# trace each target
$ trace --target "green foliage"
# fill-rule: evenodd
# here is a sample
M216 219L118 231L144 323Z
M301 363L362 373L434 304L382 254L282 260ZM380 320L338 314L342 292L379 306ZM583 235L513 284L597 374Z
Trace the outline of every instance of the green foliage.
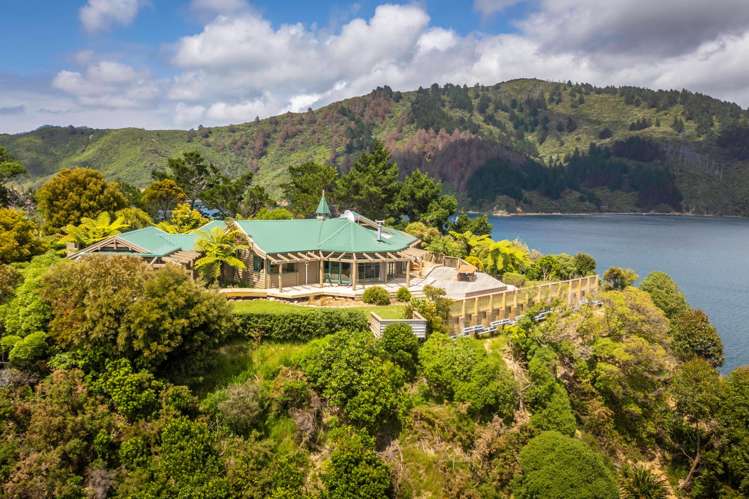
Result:
M32 257L44 251L44 244L40 238L39 229L35 223L27 217L23 211L12 208L0 208L0 264L27 261Z
M309 161L298 165L291 165L288 170L289 180L281 186L290 209L300 217L305 218L312 216L315 212L322 193L334 193L338 175L336 168L328 164Z
M108 212L102 212L95 218L82 217L79 225L67 225L62 229L65 235L60 242L70 242L74 243L79 247L85 247L114 235L118 234L129 227L123 216L118 216L114 221Z
M400 302L404 302L406 303L410 301L412 297L412 296L408 288L404 287L401 287L397 290L396 295L396 300Z
M442 195L442 184L417 168L405 177L395 199L393 207L394 212L407 217L409 221L421 221L427 225L443 229L447 226L448 220L457 208L457 202L454 196Z
M619 267L610 267L604 274L604 288L612 290L622 290L631 285L636 281L638 277L636 273L632 270Z
M13 346L8 355L8 359L12 366L23 368L31 368L35 362L44 358L47 354L48 346L46 341L47 335L43 332L36 332L30 334L23 338L14 342Z
M581 276L585 276L590 275L595 273L596 267L596 262L594 258L590 255L586 253L581 252L574 255L574 264L577 275Z
M400 214L393 207L400 189L399 172L397 165L381 142L375 141L369 150L360 154L349 171L339 179L336 197L339 203L372 219L386 219L390 217L396 217Z
M302 360L302 367L311 383L328 402L341 408L347 420L355 425L373 432L396 420L402 400L401 389L405 380L403 370L385 358L377 342L369 331L355 332L345 330L312 343Z
M546 255L540 258L532 264L526 273L529 278L533 280L567 280L575 277L579 277L576 266L576 260L571 256L563 253L558 255Z
M294 218L293 213L285 208L275 208L271 209L267 208L262 208L256 212L253 219L260 220L290 220Z
M22 282L23 278L16 268L10 265L0 264L0 306L1 306L12 298L16 287Z
M668 274L661 272L653 272L644 279L639 288L649 293L654 303L671 319L683 312L687 311L689 307L685 297L677 285Z
M502 275L502 281L507 284L518 287L523 287L527 281L527 277L525 275L515 272L507 272Z
M689 359L695 356L700 357L708 361L712 366L717 367L722 365L724 360L723 353L723 344L715 328L710 322L708 317L702 310L687 310L678 314L672 319L671 328L671 335L673 339L673 350L683 359Z
M184 417L168 421L160 435L161 444L158 458L153 460L153 482L146 484L146 491L163 496L223 497L228 496L228 485L218 453L214 447L215 438L205 423L192 421Z
M203 274L209 283L225 284L224 274L226 270L231 269L238 271L244 270L246 266L239 256L240 252L249 248L247 244L242 243L240 233L233 226L228 230L221 227L215 227L209 231L199 231L200 237L196 243L196 248L202 255L195 263L195 268Z
M388 292L383 287L379 286L371 286L366 288L363 294L362 299L364 303L375 305L386 305L390 304L390 296Z
M246 189L238 206L236 216L246 218L254 218L261 210L271 208L275 203L262 185L255 185Z
M280 342L301 342L332 334L342 329L357 331L368 331L368 320L364 313L356 311L328 309L305 312L275 313L249 313L237 315L239 324L238 329L240 333L248 337Z
M9 205L17 196L13 189L5 185L7 181L21 174L26 173L25 167L9 153L5 147L0 146L0 208Z
M354 429L345 426L334 433L333 438L335 446L333 451L321 477L326 489L321 496L328 498L379 498L391 496L391 483L390 472L387 466L378 456L374 450L374 441L369 437L358 432Z
M153 177L157 180L172 180L182 190L189 201L190 208L194 208L196 202L201 196L205 192L219 184L222 178L217 168L205 159L199 151L188 151L177 157L169 157L166 171L154 170Z
M411 380L414 378L418 364L419 339L415 336L411 327L407 324L391 324L385 328L380 344L386 355L393 363L401 367Z
M436 238L440 236L439 230L434 227L428 226L422 222L411 222L404 228L405 232L414 236L421 240L423 244L428 245Z
M139 208L133 206L116 211L115 216L116 219L122 219L127 227L131 230L138 229L153 225L153 220L149 214Z
M103 212L113 213L127 206L127 199L120 190L118 184L113 182L107 182L99 171L87 168L71 168L63 169L36 191L37 208L44 219L48 231L53 231L68 225L78 225L84 217L94 218Z
M243 201L251 183L253 178L253 173L245 173L232 180L222 175L213 180L213 186L206 190L201 195L201 200L209 208L217 210L222 217L233 217L238 215L243 206ZM248 208L255 200L248 197ZM257 194L264 194L264 190L254 193Z
M522 476L518 478L513 489L515 496L519 498L556 498L560 499L569 497L598 499L619 497L615 480L602 457L593 451L584 443L556 432L551 431L542 433L530 441L520 452L520 462L522 470Z
M479 341L469 338L461 338L454 341L444 334L432 334L419 351L419 360L422 371L433 397L467 403L472 413L481 416L496 414L506 420L512 417L515 408L517 387L511 374L497 354L488 354Z
M654 474L648 468L643 465L636 464L634 465L626 465L622 468L620 481L621 485L622 497L626 499L665 499L669 496L665 481Z
M492 224L489 223L487 215L481 215L470 217L464 213L460 213L450 227L450 231L460 233L469 232L478 236L485 235L490 237L492 229Z
M528 363L528 372L531 383L527 391L526 397L533 412L531 419L531 425L541 431L554 430L569 436L573 436L576 429L576 423L567 391L564 386L556 378L554 370L557 359L555 354L547 348L538 348Z
M17 335L22 337L35 332L45 330L50 317L50 310L48 304L41 299L40 292L43 277L52 266L61 259L51 252L46 254L37 256L21 271L23 281L15 290L12 298L5 303L0 305L0 319L3 324L6 334Z
M461 257L465 256L465 246L454 238L450 236L444 236L438 235L430 240L425 249L436 254L455 257Z
M49 324L49 336L57 346L74 352L93 366L103 368L107 360L121 357L128 359L138 368L155 369L174 369L185 363L185 359L205 354L208 347L215 345L234 327L231 312L225 298L202 288L180 269L170 266L156 270L150 268L142 261L127 257L93 256L80 261L64 263L45 276L40 293L51 308L52 318Z
M186 202L178 205L172 210L170 219L159 223L157 227L169 233L185 233L196 229L204 225L208 222L207 218L203 217L199 211L190 207Z
M442 289L431 286L424 286L423 291L425 296L422 298L412 298L406 310L405 317L412 317L414 311L418 312L427 322L427 334L436 333L447 333L450 301L446 296L446 292Z
M142 202L148 212L155 218L162 221L171 215L171 211L177 206L187 201L187 196L174 180L166 178L167 179L157 180L149 184L142 193Z
M237 434L246 436L261 420L267 405L267 398L256 381L252 379L239 384L230 385L225 392L225 397L217 406L221 421Z
M135 372L127 359L118 359L106 363L105 369L100 378L95 381L93 385L95 390L99 391L111 399L114 409L131 420L146 418L158 413L159 403L159 394L164 385L156 380L151 372L143 370Z

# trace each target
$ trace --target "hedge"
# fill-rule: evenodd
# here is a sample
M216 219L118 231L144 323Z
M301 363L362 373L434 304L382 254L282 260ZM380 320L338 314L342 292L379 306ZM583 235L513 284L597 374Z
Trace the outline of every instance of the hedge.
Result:
M341 330L364 331L369 329L368 319L364 312L358 311L334 310L326 310L303 312L275 313L245 313L237 314L239 334L249 337L289 342L302 342L335 333Z

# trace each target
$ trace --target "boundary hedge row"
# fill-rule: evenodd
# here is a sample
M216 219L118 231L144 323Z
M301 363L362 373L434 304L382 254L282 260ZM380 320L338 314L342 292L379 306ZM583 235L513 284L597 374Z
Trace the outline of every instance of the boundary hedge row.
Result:
M319 310L321 311L277 313L236 313L238 324L238 333L246 337L266 340L290 342L303 342L338 332L342 330L369 330L369 325L367 315L360 311L332 310Z

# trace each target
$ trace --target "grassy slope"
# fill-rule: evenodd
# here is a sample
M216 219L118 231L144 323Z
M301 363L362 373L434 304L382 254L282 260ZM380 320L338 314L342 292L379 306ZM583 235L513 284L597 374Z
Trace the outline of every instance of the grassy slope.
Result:
M355 123L339 111L344 107L368 126L374 136L383 140L392 148L417 154L406 166L433 169L456 186L477 167L471 150L460 150L456 156L462 162L440 166L439 153L453 140L417 129L410 117L410 105L415 97L415 92L405 92L398 101L374 93L333 104L312 112L290 113L250 123L189 131L146 131L138 129L99 130L48 127L22 135L0 135L0 145L5 145L28 166L32 176L24 183L36 182L60 168L78 165L99 168L111 177L141 186L148 182L153 168L165 166L167 158L184 151L197 149L226 172L234 174L250 170L256 172L256 180L278 197L289 166L309 160L332 161L345 168L356 151L347 152L348 130ZM727 162L696 133L694 122L685 119L685 131L678 135L670 126L675 116L685 117L680 103L664 110L628 104L619 94L587 93L583 104L572 106L573 89L562 84L533 80L514 80L493 86L468 89L475 110L471 113L451 107L445 97L441 106L450 118L473 122L479 127L476 133L469 135L464 124L459 127L466 134L486 143L497 144L546 162L562 158L577 149L585 151L591 143L606 144L634 135L649 137L663 143L687 147L684 164L674 165L678 184L690 208L727 212L749 193L749 176L744 174L746 165ZM491 124L475 108L481 94L507 102L514 98L521 102L529 97L548 96L556 88L562 88L562 103L548 105L548 114L553 124L571 117L577 122L577 130L557 132L553 125L547 139L541 143L538 130L527 134L521 139L516 136L508 113L500 110L493 113L495 124ZM539 209L573 210L580 207L576 200L554 203L540 199L535 203ZM644 117L661 125L634 132L628 129L630 123ZM610 204L626 210L631 203L627 198L610 199ZM597 135L605 127L613 131L613 137L601 140Z

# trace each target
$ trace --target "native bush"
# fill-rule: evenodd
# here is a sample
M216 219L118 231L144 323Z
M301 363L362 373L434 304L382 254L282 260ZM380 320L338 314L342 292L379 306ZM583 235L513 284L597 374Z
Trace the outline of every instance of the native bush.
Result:
M39 296L43 277L52 265L61 259L52 253L36 256L21 272L23 280L8 301L0 306L0 320L4 324L5 334L23 336L45 329L50 317L50 310L48 304Z
M15 342L8 355L8 359L13 366L24 368L31 368L35 362L44 358L47 353L48 347L46 340L48 336L43 332L35 332Z
M108 359L128 358L136 368L173 370L186 369L195 370L197 362L234 327L230 308L224 297L203 288L178 267L170 266L154 271L145 262L129 257L92 256L79 261L63 263L45 276L41 290L42 297L50 306L52 318L49 324L50 340L59 347L70 351L97 369L102 369Z
M410 301L412 296L411 292L405 287L401 287L397 290L396 295L396 297L397 301L401 302L406 303Z
M664 312L668 318L672 318L689 309L684 295L670 276L663 272L653 272L643 279L640 288L650 294L654 304Z
M111 398L114 408L131 420L142 418L149 418L159 413L159 394L163 387L163 383L155 379L151 372L143 370L135 372L127 359L118 359L107 363L104 373L93 385L95 389Z
M336 310L330 309L305 312L275 313L249 313L237 314L239 334L249 337L282 342L304 342L316 338L332 334L344 329L356 331L365 331L370 329L367 318L363 312L358 311Z
M301 365L312 385L328 402L341 408L347 420L357 426L374 431L396 420L402 399L402 387L405 381L403 370L384 357L377 341L369 331L363 332L341 331L340 332L312 342L302 358Z
M525 283L527 279L525 275L519 273L513 272L507 272L502 275L502 281L507 284L517 287L522 287Z
M656 499L666 499L669 495L664 480L660 478L643 465L636 464L622 466L620 477L621 488L624 497L631 498Z
M677 355L684 360L697 356L706 360L715 367L721 366L724 362L722 341L715 328L710 322L708 317L702 310L687 310L674 317L671 324L671 335L673 339L673 348Z
M412 379L415 375L418 362L419 339L414 335L411 327L407 324L391 324L385 328L380 344L386 355L391 361L402 368L408 375Z
M241 383L231 385L225 390L224 398L217 406L221 419L232 431L239 435L248 435L251 429L259 423L267 405L267 398L254 378Z
M604 274L604 288L611 290L622 290L631 285L637 280L638 276L635 272L629 269L618 267L610 267Z
M375 305L388 305L390 302L390 297L388 292L383 288L379 286L371 286L366 289L363 294L362 299L364 303Z
M603 457L593 451L583 442L553 431L542 433L531 440L520 452L520 463L523 474L514 482L513 491L517 498L565 498L569 497L597 499L611 498L615 499L619 497L616 482Z
M496 414L505 419L509 419L513 414L517 396L517 388L513 377L501 358L495 354L488 354L479 341L469 338L454 340L443 334L432 334L419 351L419 359L422 371L433 397L467 403L472 413L481 416Z
M382 461L374 450L374 442L372 438L362 434L351 428L344 427L336 431L332 437L335 443L330 459L325 467L321 478L326 489L322 497L329 498L359 497L364 498L380 498L390 496L391 486L390 472L386 464Z

